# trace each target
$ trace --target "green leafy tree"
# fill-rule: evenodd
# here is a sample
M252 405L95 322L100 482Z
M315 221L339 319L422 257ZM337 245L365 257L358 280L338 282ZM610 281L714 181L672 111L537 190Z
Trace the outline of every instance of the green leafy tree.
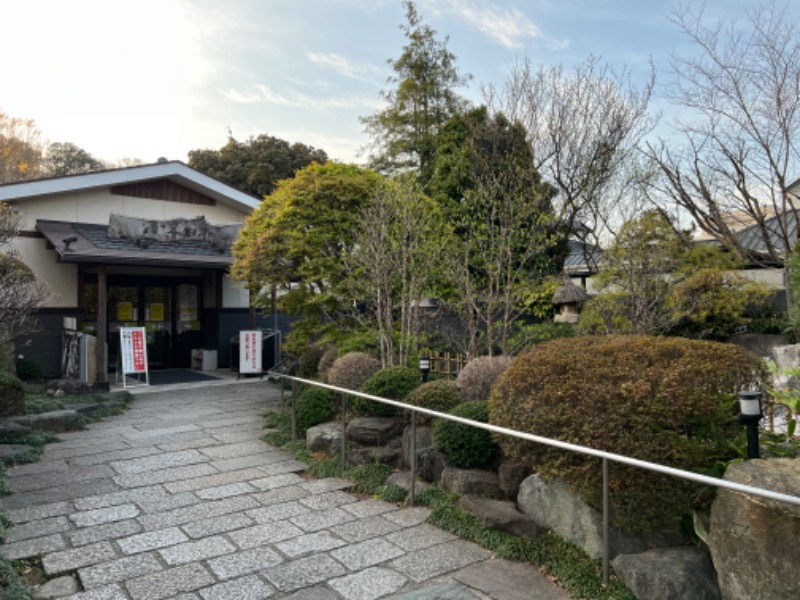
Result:
M48 176L56 177L90 172L107 168L104 164L85 150L70 142L60 143L49 144L44 159L43 170Z
M365 316L377 325L383 367L406 364L417 347L422 326L420 302L426 297L440 296L442 288L446 286L447 263L455 241L452 230L438 205L422 193L414 178L406 175L385 184L378 189L363 213L362 225L355 241L355 251L347 260L352 296L363 303Z
M382 182L381 175L353 165L330 163L312 164L298 171L294 178L280 181L277 187L247 219L234 248L233 276L247 285L252 292L267 291L258 301L267 305L271 290L281 291L279 302L283 311L303 317L293 327L294 342L299 356L311 340L329 327L333 316L349 309L343 284L347 276L343 261L353 252L355 240L362 225L361 215Z
M315 162L323 164L329 159L324 151L299 143L291 144L285 140L262 134L241 142L231 137L220 150L189 150L189 166L245 192L257 197L265 197L272 193L280 180L293 177L297 171Z
M482 107L452 118L441 130L428 189L445 206L461 242L461 249L453 270L458 290L457 303L468 333L467 353L478 354L478 332L485 331L486 352L491 353L496 345L504 353L508 352L510 339L522 313L528 312L534 299L532 292L547 275L559 269L566 240L552 208L553 188L543 183L535 167L524 128L499 114L490 117L487 110Z
M671 221L661 212L649 211L640 218L626 223L612 245L605 253L600 273L594 278L599 294L588 303L581 317L580 328L591 332L649 334L669 333L701 338L725 338L744 322L743 316L749 307L765 307L771 294L767 286L736 273L739 266L734 257L715 246L693 244L686 233L675 229Z
M387 61L395 73L386 81L391 87L380 94L389 107L375 114L361 119L366 131L372 138L373 153L369 160L376 170L391 172L412 168L419 174L425 175L434 155L435 137L439 129L448 119L466 106L466 102L455 93L455 89L466 84L469 77L460 75L455 65L456 58L447 48L447 39L437 39L435 30L424 24L413 2L404 1L407 23L400 27L408 41L399 58Z

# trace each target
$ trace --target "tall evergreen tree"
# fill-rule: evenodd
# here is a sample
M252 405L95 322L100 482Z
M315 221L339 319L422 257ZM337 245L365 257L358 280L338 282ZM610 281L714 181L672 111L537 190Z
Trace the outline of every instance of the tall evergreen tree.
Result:
M387 108L373 115L361 119L367 134L372 137L370 164L377 170L390 173L414 168L424 179L434 153L435 137L440 127L452 116L465 108L467 102L456 94L455 89L466 84L470 77L459 74L455 64L456 57L447 49L448 38L438 39L435 30L423 23L414 3L408 0L404 4L407 22L400 27L408 41L398 59L388 59L394 74L387 79L390 89L381 91L381 97L389 103Z

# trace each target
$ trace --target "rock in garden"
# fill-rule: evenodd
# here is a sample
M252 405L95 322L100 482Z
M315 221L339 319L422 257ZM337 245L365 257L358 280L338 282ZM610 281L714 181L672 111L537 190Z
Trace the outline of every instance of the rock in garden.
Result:
M537 537L540 529L536 523L518 510L515 503L505 500L496 500L482 496L464 495L459 500L459 505L466 510L478 517L485 526L495 529L499 529L517 535L529 538Z
M511 499L516 499L522 482L530 473L530 469L519 461L503 461L498 468L498 483L506 498Z
M410 493L412 480L410 471L400 471L393 473L387 478L386 483L388 485L395 485L401 487ZM428 488L430 484L417 478L414 484L415 494L416 494Z
M441 475L446 467L446 463L444 455L433 447L418 450L417 455L417 470L418 476L427 481L432 482L436 482L441 480Z
M401 456L399 448L379 447L367 447L347 451L347 463L354 465L373 464L376 462L393 467L399 466Z
M723 597L733 600L759 598L800 598L800 577L798 573L798 541L800 537L800 506L719 489L711 509L708 542ZM725 475L726 480L800 497L800 459L771 459L767 460L755 460L729 465Z
M0 444L0 459L11 458L18 455L26 453L33 450L31 446L23 444Z
M491 471L478 469L461 469L449 467L442 472L441 483L444 488L462 495L469 494L475 494L497 498L503 495L499 487L497 474Z
M11 439L15 439L23 437L31 432L32 430L28 425L9 419L2 419L0 422L0 437Z
M94 392L93 386L85 382L74 379L57 379L46 382L45 391L49 396L51 390L56 398L66 395L88 395ZM60 390L61 394L58 393Z
M637 554L620 554L612 562L614 571L622 583L632 591L637 598L651 600L671 600L679 598L702 598L706 600L717 600L721 598L714 571L707 551L696 547L656 549Z
M323 452L332 455L341 453L343 437L342 427L339 423L325 423L309 428L306 433L306 445L309 451L314 452Z
M51 580L43 584L33 592L33 598L37 600L48 600L56 598L61 598L72 595L78 592L78 587L77 580L71 576L63 576Z
M347 435L348 439L360 444L368 446L379 446L384 445L400 435L402 428L402 421L397 417L355 417L347 426Z
M423 449L433 446L432 437L432 427L424 426L416 425L416 451L418 452ZM402 438L403 460L403 466L410 467L411 463L412 449L412 425L407 425L404 430Z

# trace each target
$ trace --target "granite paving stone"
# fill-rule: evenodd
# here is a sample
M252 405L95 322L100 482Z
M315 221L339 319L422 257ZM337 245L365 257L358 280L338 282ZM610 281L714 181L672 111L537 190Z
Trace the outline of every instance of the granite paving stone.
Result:
M197 437L192 439L180 441L162 443L157 446L158 449L169 452L190 449L197 449L218 444L218 440L211 436L207 437Z
M287 557L295 559L314 554L340 548L347 543L340 538L326 531L322 531L289 539L283 542L275 544L275 547Z
M421 582L489 558L491 553L475 544L461 540L456 540L414 552L411 552L391 562L388 566L417 582Z
M173 566L184 564L194 561L204 560L233 552L237 549L222 536L213 536L197 540L190 541L176 545L162 548L159 552L164 560L168 565Z
M139 447L135 448L128 448L120 450L71 458L69 461L70 465L85 465L85 466L110 462L114 461L145 457L159 453L159 449L154 447Z
M201 499L191 492L184 492L176 494L169 494L162 497L137 501L136 503L141 509L143 513L149 513L165 511L192 506L201 503Z
M51 576L57 573L74 570L86 566L115 559L117 556L113 547L110 542L105 541L77 548L48 553L43 557L42 562L43 567L46 573Z
M133 431L123 436L128 440L149 440L155 438L190 432L196 432L201 430L201 426L197 424L186 424L169 427L157 428L148 427L143 431Z
M239 457L216 460L208 464L218 471L225 471L237 469L242 469L250 467L255 467L285 460L289 456L282 452L262 452L260 453Z
M133 600L159 600L175 596L179 593L191 591L206 587L215 583L212 575L199 563L191 563L126 581L125 585Z
M41 537L51 534L65 532L72 528L66 517L62 516L58 516L17 525L10 528L5 534L4 543L10 543L31 538Z
M330 528L330 531L348 542L355 543L379 536L385 536L400 529L399 525L388 520L379 515L375 516L362 518L344 523Z
M224 431L216 430L213 435L214 438L220 442L228 444L249 441L258 440L262 437L263 433L261 430L250 430Z
M132 518L140 514L140 509L134 504L122 504L116 506L74 513L69 516L69 517L77 527L85 527Z
M296 485L305 481L305 480L295 473L289 472L280 474L264 477L249 481L250 484L262 491L265 491L290 485Z
M65 533L70 544L75 547L106 540L111 540L132 535L142 531L142 527L136 520L130 519L128 520L118 521L101 525L88 527Z
M386 539L396 545L408 551L414 551L429 547L457 539L454 535L431 525L424 523L417 526L404 529L387 535Z
M254 493L251 497L255 499L263 505L267 506L299 499L309 496L311 494L299 486L292 485L278 488L262 492Z
M281 541L304 534L302 530L288 522L279 522L258 525L233 531L228 533L228 537L241 549L248 549L263 545Z
M122 538L117 540L118 545L124 554L129 555L161 548L188 541L186 534L176 527L142 533Z
M342 506L342 509L360 518L381 515L388 512L398 511L398 506L394 504L380 500L374 499L360 501L349 505Z
M194 492L199 498L210 500L251 493L258 489L245 482L238 482L210 488L200 489Z
M347 600L374 600L396 592L403 588L408 579L395 571L381 567L372 567L365 570L342 577L330 580L329 585Z
M105 586L82 592L68 596L62 600L129 600L128 596L125 592L122 587L116 584Z
M54 487L63 483L74 483L107 478L114 474L106 465L94 465L86 467L71 468L62 472L48 472L9 478L9 488L13 493L26 492Z
M263 472L255 468L244 469L231 471L187 479L179 481L165 483L164 486L169 492L174 493L204 489L239 482L248 481L254 478L258 478L262 476Z
M273 590L265 583L255 575L250 575L242 578L221 583L199 590L200 596L205 600L229 600L234 598L237 600L259 600L273 597Z
M164 488L159 485L130 489L76 499L74 502L75 508L80 511L86 511L109 507L122 504L136 503L143 501L161 499L168 495Z
M424 523L430 515L430 509L423 507L412 507L406 509L385 514L384 517L403 527L412 527Z
M100 479L59 485L55 487L22 493L16 493L3 499L3 507L7 509L15 509L28 507L39 504L48 504L60 501L69 501L86 496L109 493L120 489L111 479Z
M118 440L112 441L104 440L93 443L88 440L84 440L82 444L80 440L73 445L68 445L63 442L57 445L51 445L46 447L43 455L44 460L63 459L67 459L80 456L95 455L101 455L110 452L129 449L131 447L123 440Z
M262 472L268 475L274 475L286 473L294 473L306 471L307 466L306 464L294 459L283 460L283 461L258 467Z
M281 591L290 592L338 577L346 574L346 568L328 555L323 554L304 558L268 568L262 571L269 581Z
M13 560L31 557L48 552L63 550L66 546L64 539L60 534L53 534L51 535L29 539L7 544L0 546L0 555L9 560Z
M55 503L11 509L6 509L7 515L14 523L18 524L36 520L45 519L51 517L67 515L71 510L68 502L55 502ZM1 502L0 506L5 506Z
M243 513L234 513L191 522L181 525L182 530L192 538L200 538L227 532L251 526L255 523L254 519Z
M201 449L200 452L212 459L232 458L249 455L259 454L271 451L274 451L273 447L262 441L256 440L243 442L213 446Z
M203 426L211 430L218 428L241 425L245 425L248 426L252 424L253 420L251 413L240 416L226 416L223 418L212 420L203 421Z
M120 474L132 474L164 469L165 468L189 465L208 461L207 457L196 450L191 449L174 452L162 452L157 455L118 461L113 461L109 463L112 468Z
M323 510L357 502L358 499L351 495L341 491L332 491L314 495L301 499L300 503L313 510Z
M299 486L313 494L320 494L340 490L351 489L354 485L352 480L341 478L324 478L326 479L307 480Z
M341 600L342 597L331 589L324 585L318 585L313 587L308 587L287 596L282 596L280 600Z
M203 476L218 473L218 470L214 468L208 463L198 463L198 464L168 468L140 473L118 475L112 479L119 486L125 488L131 488L140 487Z
M327 509L329 510L311 512L290 518L291 522L307 532L313 532L332 527L346 522L356 520L355 516L338 508Z
M290 501L284 503L267 506L246 511L247 515L252 518L258 523L267 523L287 519L291 517L311 512L309 508L303 505L298 501Z
M163 570L162 565L153 553L142 553L78 569L78 574L85 590L96 588L111 583L123 582L128 579Z
M279 564L283 562L283 558L271 549L267 547L262 546L211 559L207 561L208 566L214 575L221 580L225 580L255 572L265 568Z
M373 538L362 542L350 545L331 551L331 556L343 564L352 571L356 571L388 561L404 555L405 553L402 549L387 541L379 538Z
M250 496L237 496L215 501L207 501L196 505L160 513L144 514L140 516L138 520L146 530L154 530L187 523L217 516L246 510L258 507L259 503Z
M43 461L34 463L18 465L9 470L8 474L13 477L19 477L17 476L38 474L56 471L57 472L62 472L68 468L68 465L66 461L62 459L55 459L57 460Z

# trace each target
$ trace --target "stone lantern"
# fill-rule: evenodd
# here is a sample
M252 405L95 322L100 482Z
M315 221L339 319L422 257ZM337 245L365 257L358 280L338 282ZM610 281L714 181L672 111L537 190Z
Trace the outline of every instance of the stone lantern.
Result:
M558 311L553 321L561 323L570 323L574 324L578 322L581 304L589 298L581 287L574 284L567 275L565 275L562 284L554 294L552 302Z

